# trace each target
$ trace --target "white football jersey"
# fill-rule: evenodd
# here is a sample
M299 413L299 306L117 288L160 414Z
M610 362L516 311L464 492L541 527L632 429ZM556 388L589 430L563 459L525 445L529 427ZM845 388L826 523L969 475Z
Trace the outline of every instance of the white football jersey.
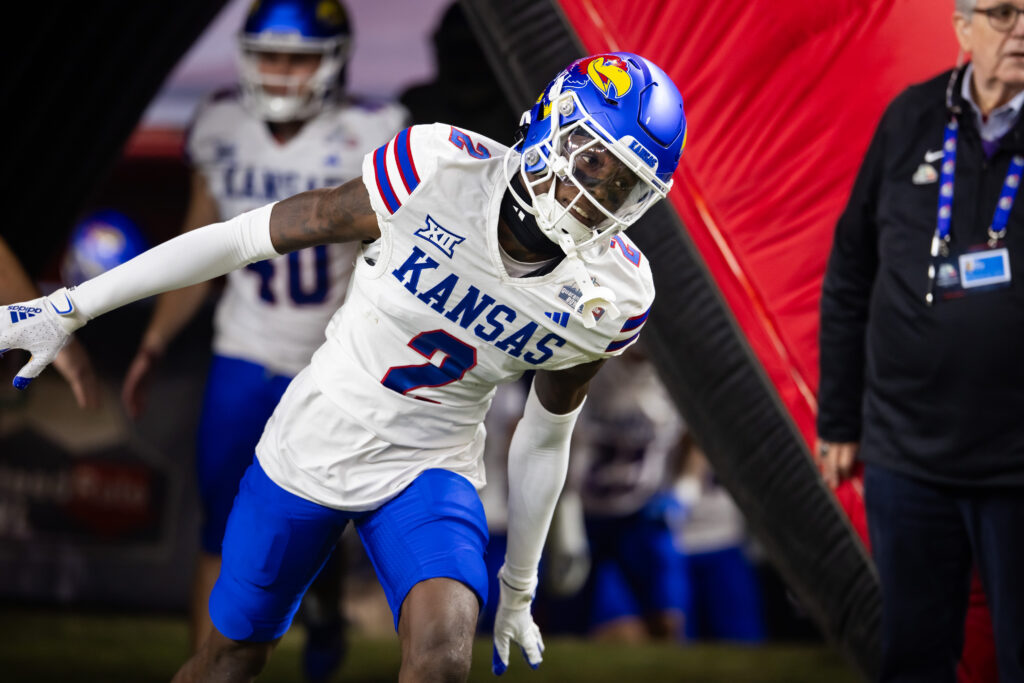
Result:
M625 357L607 363L590 384L590 395L582 411L574 442L572 469L573 486L580 492L586 514L604 516L623 516L639 511L657 492L671 488L681 457L680 444L686 429L685 423L651 363L641 358L633 358L628 351Z
M223 220L307 190L338 185L359 175L363 156L395 134L405 124L406 112L396 105L373 108L352 104L331 104L303 126L298 135L283 145L275 140L265 122L246 111L235 92L224 92L209 98L201 107L188 136L187 153L194 167L203 174ZM358 245L324 245L263 261L230 273L215 315L214 351L222 355L250 360L282 374L294 375L307 364L313 352L323 341L325 324L343 301Z
M483 422L497 384L515 381L527 370L558 370L616 355L636 340L654 297L648 261L625 236L618 236L601 258L586 265L595 282L616 292L620 317L601 311L594 328L586 328L576 310L580 293L565 261L543 276L512 278L504 270L498 244L499 206L506 189L502 157L507 149L493 141L440 123L407 129L366 157L362 175L380 226L381 238L373 247L373 262L359 258L344 306L331 318L325 342L288 392L312 392L318 397L285 396L256 451L267 474L285 488L320 503L343 509L368 509L387 501L427 468L445 468L467 477L478 487L483 485ZM326 397L342 416L327 425L318 411ZM372 436L373 448L351 433L360 430ZM337 429L336 439L324 436L324 430ZM300 433L305 430L318 430L314 439Z
M719 483L712 481L705 481L700 483L700 493L697 499L689 502L690 506L684 523L677 531L676 536L677 544L688 554L707 553L745 545L747 538L745 518L730 494Z

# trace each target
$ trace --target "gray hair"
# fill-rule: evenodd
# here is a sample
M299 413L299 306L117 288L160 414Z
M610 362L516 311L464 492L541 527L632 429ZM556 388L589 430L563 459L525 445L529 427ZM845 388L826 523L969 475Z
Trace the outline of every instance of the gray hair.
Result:
M975 8L978 0L955 0L955 11L965 15L970 15Z

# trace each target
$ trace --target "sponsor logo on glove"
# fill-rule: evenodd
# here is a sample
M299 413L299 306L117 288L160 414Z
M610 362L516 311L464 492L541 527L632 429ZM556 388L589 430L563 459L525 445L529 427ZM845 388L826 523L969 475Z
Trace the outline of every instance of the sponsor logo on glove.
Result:
M21 305L8 305L7 309L10 315L12 325L42 313L42 309L34 307Z

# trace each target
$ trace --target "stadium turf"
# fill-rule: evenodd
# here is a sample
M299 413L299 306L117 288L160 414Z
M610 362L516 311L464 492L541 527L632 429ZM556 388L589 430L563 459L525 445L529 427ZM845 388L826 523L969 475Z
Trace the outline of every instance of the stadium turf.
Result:
M508 672L498 680L490 674L491 641L479 638L475 645L471 681L540 683L565 681L649 683L677 681L692 683L850 683L861 680L838 654L824 647L793 645L750 647L699 645L680 647L644 646L618 646L549 637L543 666L532 672L521 658L514 660ZM97 615L0 608L0 679L6 683L65 681L139 682L168 681L186 654L186 624L182 618ZM399 662L398 638L370 638L355 636L346 665L334 680L339 682L370 683L396 681ZM281 642L260 682L299 682L301 636L295 628Z

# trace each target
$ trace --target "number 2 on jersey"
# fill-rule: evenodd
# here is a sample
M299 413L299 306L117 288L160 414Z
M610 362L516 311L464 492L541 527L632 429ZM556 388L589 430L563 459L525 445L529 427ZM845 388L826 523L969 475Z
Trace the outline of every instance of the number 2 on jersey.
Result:
M611 247L613 248L618 247L622 254L629 262L638 267L640 266L641 253L625 243L621 236L615 235L612 239Z
M455 146L466 151L471 156L477 159L486 159L490 158L490 153L486 146L476 143L464 132L452 126L449 141Z
M418 334L407 345L428 360L418 365L391 366L381 381L384 386L398 393L433 403L437 401L409 394L414 390L425 387L439 387L458 381L477 364L476 349L442 330L436 330ZM439 365L435 365L430 361L438 351L444 355Z

